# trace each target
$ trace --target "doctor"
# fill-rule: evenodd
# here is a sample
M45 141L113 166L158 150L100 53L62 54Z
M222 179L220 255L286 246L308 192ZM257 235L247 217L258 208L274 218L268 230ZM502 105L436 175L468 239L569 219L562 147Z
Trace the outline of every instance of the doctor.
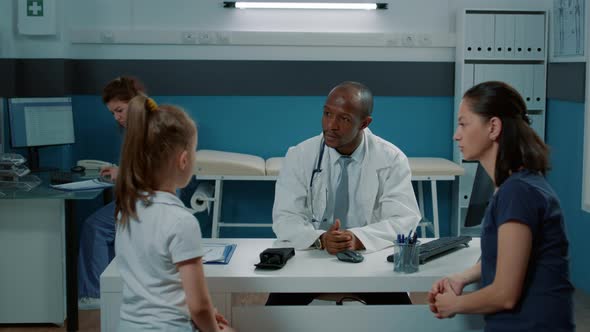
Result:
M279 240L287 241L297 249L317 248L332 254L348 249L372 252L392 246L397 234L407 234L416 227L421 217L411 183L411 174L407 158L402 151L392 144L373 134L368 128L372 120L373 97L371 91L360 82L342 82L329 93L324 107L322 119L323 134L309 139L289 149L276 185L273 213L273 229ZM274 299L278 294L271 294L268 304L274 304Z

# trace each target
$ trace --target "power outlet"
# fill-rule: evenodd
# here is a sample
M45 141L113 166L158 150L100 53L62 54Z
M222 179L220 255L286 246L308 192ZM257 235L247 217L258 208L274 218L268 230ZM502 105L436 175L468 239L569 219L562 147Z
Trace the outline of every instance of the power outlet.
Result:
M403 46L408 47L415 47L416 45L416 37L412 34L402 34L402 36L401 41Z
M200 31L202 32L198 32L198 43L201 44L214 44L216 36L214 32L208 31Z
M385 45L389 47L396 47L400 46L401 43L401 39L399 35L397 34L392 34L385 37Z
M432 46L432 37L430 34L426 33L421 33L423 34L418 34L416 40L416 44L423 47L428 47Z
M181 40L183 44L196 44L197 40L197 33L189 31L184 31L186 32L182 32L181 36Z
M102 31L100 34L100 39L102 43L114 43L115 41L115 37L113 32L111 31Z
M217 41L218 44L223 45L227 45L231 44L231 33L226 31L221 31L216 33Z

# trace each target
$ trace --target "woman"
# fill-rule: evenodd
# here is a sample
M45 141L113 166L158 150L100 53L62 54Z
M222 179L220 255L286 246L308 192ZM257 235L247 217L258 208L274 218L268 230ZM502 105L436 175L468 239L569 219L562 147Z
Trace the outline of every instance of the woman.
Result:
M106 268L114 256L115 222L114 214L115 208L113 201L91 215L84 223L81 230L78 266L78 277L79 307L83 309L97 309L100 304L99 299L100 295L99 280L100 275ZM140 93L145 91L142 83L135 78L122 76L115 79L105 86L102 93L102 100L121 128L127 128L127 113L129 101ZM118 166L101 168L100 175L107 178L114 182L118 174Z
M470 269L435 282L429 294L430 309L439 318L451 317L458 313L469 314L484 314L486 323L485 331L573 331L573 288L569 279L568 240L565 233L564 219L557 196L544 177L548 168L548 148L531 128L524 101L517 91L503 82L486 82L474 86L465 93L458 113L458 125L454 138L458 143L465 160L479 161L495 184L496 190L486 211L481 237L482 260ZM481 289L467 294L461 294L465 285L481 280Z

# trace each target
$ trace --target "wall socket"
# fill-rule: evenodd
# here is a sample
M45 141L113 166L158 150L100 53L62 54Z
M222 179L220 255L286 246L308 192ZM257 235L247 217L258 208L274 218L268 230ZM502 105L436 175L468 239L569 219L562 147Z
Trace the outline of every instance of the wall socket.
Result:
M217 42L217 44L223 45L227 45L231 44L231 33L227 31L218 31L220 32L216 32Z
M201 44L215 44L216 42L216 36L215 32L209 31L201 31L199 32L198 33L198 43Z
M114 43L115 41L115 37L113 32L111 31L102 31L100 34L100 39L102 43Z
M430 34L426 33L421 33L416 35L416 44L417 46L428 47L432 46L433 40L432 42L432 37Z
M183 44L196 44L197 42L197 33L195 32L190 31L186 31L181 33L181 40Z
M408 47L412 47L416 46L416 38L414 34L405 33L407 34L402 34L402 36L401 41L403 46Z

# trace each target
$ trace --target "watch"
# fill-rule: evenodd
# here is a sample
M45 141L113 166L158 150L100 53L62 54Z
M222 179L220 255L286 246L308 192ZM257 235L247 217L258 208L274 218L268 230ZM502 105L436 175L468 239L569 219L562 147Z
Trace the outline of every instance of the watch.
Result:
M322 250L324 249L323 246L321 239L321 235L320 237L318 237L314 243L314 245L313 246L318 249Z

